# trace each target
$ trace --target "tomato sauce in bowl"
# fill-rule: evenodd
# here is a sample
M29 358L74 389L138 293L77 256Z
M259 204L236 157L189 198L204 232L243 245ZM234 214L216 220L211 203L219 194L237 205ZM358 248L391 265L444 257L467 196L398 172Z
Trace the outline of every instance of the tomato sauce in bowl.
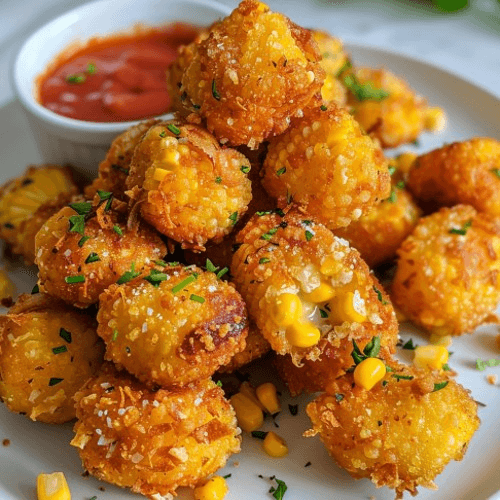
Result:
M133 33L91 39L83 48L60 55L38 79L38 100L42 106L60 115L84 121L101 122L123 122L157 116L168 112L171 102L166 83L166 69L177 57L177 47L191 42L199 32L199 28L182 23L174 23L166 27L137 30Z

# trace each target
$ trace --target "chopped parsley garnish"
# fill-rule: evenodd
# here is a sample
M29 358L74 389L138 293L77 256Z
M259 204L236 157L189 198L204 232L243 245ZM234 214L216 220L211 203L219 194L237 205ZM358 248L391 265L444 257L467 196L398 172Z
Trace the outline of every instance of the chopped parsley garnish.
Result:
M263 264L268 263L272 260L271 259L266 257L264 257L259 260L259 264Z
M397 168L393 166L389 166L388 169L388 173L389 171L390 176L394 175L394 174L397 170Z
M391 189L391 192L389 196L386 200L391 203L395 203L397 199L396 193L394 189Z
M168 280L170 277L169 275L160 271L156 269L151 269L150 273L149 275L144 277L144 279L154 286L158 287L162 281Z
M326 105L321 105L320 108L321 111L326 111L328 109Z
M327 311L323 309L319 309L320 314L321 318L328 318L328 313Z
M451 370L450 366L446 363L442 366L443 371L449 371Z
M309 241L313 238L314 234L314 233L310 232L312 231L306 230L305 233L306 240Z
M164 130L159 133L159 137L164 138L166 137L166 131Z
M73 209L79 215L86 215L90 213L92 209L92 206L90 202L82 202L80 203L73 203L69 204L69 207Z
M229 268L227 267L225 267L219 271L216 276L219 280L220 279L229 271Z
M345 397L344 395L340 393L336 393L335 396L335 398L337 402L341 402Z
M68 284L74 284L81 283L85 282L85 276L81 275L76 275L72 276L69 276L65 277L65 282Z
M119 236L123 236L123 232L121 228L117 225L114 225L113 228L114 232L118 234Z
M50 378L48 386L49 385L51 387L56 385L60 383L65 379L61 378L58 378L52 377L54 378Z
M85 264L93 263L96 262L100 261L100 258L98 254L94 252L91 252L88 256L86 260L85 259Z
M270 229L268 232L261 235L261 239L268 241L272 239L272 237L278 230L280 226L276 226L276 227Z
M280 217L284 217L285 215L284 211L281 209L277 208L277 209L262 211L258 211L257 210L256 215L260 217L261 216L273 214L276 214L280 216Z
M71 343L72 341L72 333L63 328L60 328L59 336L67 342L67 343Z
M465 222L461 229L453 228L449 230L449 234L455 234L462 235L466 235L468 228L470 228L472 224L472 219L468 220L470 221Z
M121 166L116 164L112 164L111 166L113 169L125 174L126 175L130 174L129 173L129 169L126 169L122 167Z
M210 259L207 258L206 261L206 270L210 272L216 272L218 269L219 268L215 266Z
M88 500L97 500L97 496L95 495Z
M252 167L248 166L242 165L244 166L241 166L240 170L244 173L246 174L250 172L251 168Z
M345 85L351 92L360 103L366 100L370 100L381 101L386 98L390 95L386 90L380 89L375 88L372 82L368 82L364 84L360 83L356 76L351 74L344 77L343 81Z
M212 94L215 99L219 101L220 101L221 97L217 90L216 86L216 82L214 78L212 81Z
M205 298L202 297L194 294L191 294L189 299L195 302L199 302L197 303L203 304L205 302Z
M251 433L252 437L259 439L260 439L264 440L268 433L263 431L252 431Z
M417 346L417 345L413 343L413 339L411 337L407 342L402 345L402 348L408 350L415 350Z
M285 172L286 174L286 167L283 167L279 169L276 172L276 174L278 177L284 174Z
M80 84L85 82L86 80L86 75L83 73L78 73L74 74L71 74L66 76L65 80L69 83L74 84Z
M405 182L402 180L401 180L397 182L396 185L397 188L402 190L403 189L405 188Z
M435 382L434 387L432 392L435 392L440 390L446 387L449 383L449 381L442 381L444 382L436 383Z
M387 380L383 380L382 382L382 386L384 387L388 384Z
M113 198L113 194L110 192L105 191L101 190L98 190L97 193L100 199L101 203L107 200L107 202L104 211L107 212L111 207L112 202Z
M222 182L222 178L219 176L218 175L215 179L215 181L218 185L219 184Z
M274 498L277 500L282 500L287 490L287 486L285 482L280 480L276 478L274 478L277 484L277 488L271 488L270 492L272 493Z
M57 355L58 354L67 352L67 348L66 345L62 345L57 347L56 347L52 349L52 352Z
M384 305L387 305L388 302L383 299L383 296L381 291L374 285L373 288L374 291L376 292L378 300Z
M84 236L78 241L78 245L81 249L85 243L85 242L89 240L91 238L88 236Z
M232 222L233 227L237 222L238 218L238 211L234 212L229 216L229 218Z
M496 360L497 359L491 359L484 361L480 359L476 359L476 369L480 371L484 370L488 367L500 366L500 359Z
M175 135L179 135L181 132L180 128L173 124L168 124L167 127L168 130Z
M374 336L368 344L367 344L362 352L354 339L352 340L353 346L353 350L351 355L356 365L360 363L364 360L371 357L376 357L379 353L381 345L380 337Z
M221 380L218 380L216 383L216 384L218 387L222 387L222 385L223 385Z
M231 474L232 473L228 474L224 476L223 475L223 479L227 479L231 477L233 475Z
M89 62L87 65L87 72L88 74L92 74L96 73L97 69L95 63Z
M197 274L192 274L179 283L171 289L171 293L175 294L182 290L182 289L190 284L196 280L198 276Z
M298 405L296 404L294 405L290 404L288 405L290 413L292 416L296 416L298 413Z
M76 215L69 217L69 232L75 232L84 235L85 225L85 216L83 215Z
M500 177L500 169L498 168L495 168L491 169L491 172L495 174L499 179Z
M399 381L400 380L413 380L414 378L414 377L409 375L405 375L397 374L396 373L392 375L392 377Z
M39 286L37 283L32 289L31 293L32 295L37 294L40 292L39 287Z
M118 330L114 329L113 332L112 337L112 341L116 341L118 337Z
M117 281L116 283L119 285L127 283L134 279L140 275L140 273L135 271L135 262L132 262L130 270L125 272Z

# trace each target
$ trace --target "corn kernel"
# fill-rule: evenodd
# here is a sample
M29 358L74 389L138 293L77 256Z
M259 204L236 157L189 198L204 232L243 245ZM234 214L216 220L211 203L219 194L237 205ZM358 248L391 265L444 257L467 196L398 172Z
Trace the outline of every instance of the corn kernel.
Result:
M318 328L313 323L309 322L305 323L298 321L288 327L286 331L286 337L292 346L305 348L313 346L317 344L321 338L321 334Z
M153 175L154 180L159 182L163 181L163 179L168 175L173 173L171 172L173 171L160 168L156 168Z
M400 171L404 173L408 173L410 170L413 163L418 156L414 153L408 152L404 153L403 153L397 157L397 167Z
M179 165L180 153L175 149L167 149L164 153L163 155L162 162L163 163L167 166L175 167Z
M335 296L335 289L330 285L326 283L320 283L320 285L309 293L305 293L304 296L306 300L317 303L325 302L331 299Z
M432 333L430 336L430 340L431 344L436 345L442 346L446 348L450 347L452 343L452 336L448 335L443 336Z
M268 432L263 442L263 448L267 454L273 457L278 458L285 457L288 453L288 448L286 443L283 438L282 438L272 431Z
M445 128L446 124L446 116L444 112L441 108L433 107L435 108L429 108L426 113L424 126L428 130L433 132L437 132L441 131Z
M264 406L259 400L257 396L255 388L248 382L243 382L240 387L239 392L247 397L264 411L267 409Z
M264 419L263 411L258 405L242 393L237 393L231 397L230 401L235 411L239 426L246 432L251 432L257 430L262 426Z
M38 500L71 500L71 494L67 482L63 473L61 472L55 472L51 474L39 474L37 478L37 494Z
M271 383L264 383L257 387L256 392L257 397L260 402L264 407L269 414L273 415L281 411L281 408L276 389L275 385Z
M383 379L386 373L386 367L383 361L377 358L367 358L357 365L354 371L354 380L357 385L367 390L371 390L377 383Z
M228 492L227 484L224 478L220 476L215 476L210 479L203 485L194 489L194 500L222 500Z
M440 369L448 362L449 354L446 348L440 345L427 345L423 346L418 346L413 353L415 354L413 362L414 365L421 368Z
M349 292L336 296L330 303L331 312L330 316L331 318L341 322L354 322L361 323L366 321L366 316L357 311L354 306L354 301L355 297L353 292Z
M332 257L326 257L320 268L320 271L323 275L328 276L332 276L338 272L341 266L341 264L337 260Z
M302 316L302 305L301 301L297 295L289 293L285 293L278 296L271 310L271 312L273 319L279 326L284 327L290 326Z

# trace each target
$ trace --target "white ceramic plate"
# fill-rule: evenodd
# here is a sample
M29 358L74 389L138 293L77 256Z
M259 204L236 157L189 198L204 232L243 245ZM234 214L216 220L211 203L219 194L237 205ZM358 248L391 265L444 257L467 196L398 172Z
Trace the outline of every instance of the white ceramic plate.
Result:
M280 426L279 432L288 442L291 454L285 459L273 459L262 453L260 441L244 435L243 452L231 458L221 474L232 474L228 481L230 492L225 500L273 499L269 489L274 483L267 478L274 475L288 484L285 500L358 500L362 499L393 500L393 492L385 488L377 490L368 480L356 481L333 464L318 438L301 438L302 432L310 427L304 408L310 397L301 397L291 402L283 388L283 411L277 420ZM486 373L500 373L500 368L489 368L485 373L475 370L476 358L487 359L500 357L495 345L496 327L480 328L474 335L454 339L450 366L459 372L458 381L471 390L474 398L487 405L478 409L483 424L474 437L464 460L451 463L437 479L438 491L421 490L419 500L473 500L500 499L500 438L498 413L500 386L489 385L485 379ZM125 500L139 497L91 478L81 478L82 469L76 450L68 444L72 436L72 424L56 427L32 422L24 417L12 414L0 405L0 440L11 439L10 447L0 447L0 500L35 499L36 475L41 472L64 471L72 491L73 500L87 500L96 495L99 500ZM404 75L413 87L428 98L431 104L442 106L448 115L448 126L445 132L437 136L425 135L415 150L426 151L450 141L482 135L500 139L500 101L488 93L457 77L422 62L374 49L353 46L348 48L357 64L384 66L398 74ZM18 103L13 102L0 109L0 182L21 173L27 164L41 161ZM30 291L36 280L34 271L6 262L5 266L11 271L20 291ZM261 365L252 369L252 380L256 383L277 378L270 368ZM401 333L403 340L412 337L418 342L425 342L416 329L402 324ZM288 410L288 402L299 405L299 414L293 417ZM190 499L190 494L180 491L179 500ZM273 423L267 421L265 430L273 429Z

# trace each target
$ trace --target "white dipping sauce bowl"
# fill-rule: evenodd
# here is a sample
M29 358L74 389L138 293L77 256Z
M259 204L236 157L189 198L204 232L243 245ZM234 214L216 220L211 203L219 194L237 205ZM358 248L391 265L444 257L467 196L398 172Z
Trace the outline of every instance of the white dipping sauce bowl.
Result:
M87 40L93 37L131 32L136 24L154 27L162 26L174 22L181 22L202 26L207 26L230 13L231 8L212 0L101 0L83 5L64 14L45 25L30 36L23 45L14 62L12 74L13 86L18 98L25 110L33 134L44 162L59 164L69 164L75 168L77 175L90 179L96 176L99 162L103 160L112 140L121 133L140 121L115 122L107 123L78 120L59 115L42 106L37 100L37 78L46 71L47 66L69 46L76 42L84 45ZM161 118L172 118L170 113Z

